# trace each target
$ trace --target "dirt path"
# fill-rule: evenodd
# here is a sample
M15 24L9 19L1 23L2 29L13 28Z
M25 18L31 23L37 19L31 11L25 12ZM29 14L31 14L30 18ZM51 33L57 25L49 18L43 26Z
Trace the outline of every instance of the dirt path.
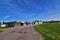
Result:
M42 36L37 32L34 30L33 26L29 25L31 26L22 26L10 28L2 29L5 31L1 33L0 34L0 40L43 40Z

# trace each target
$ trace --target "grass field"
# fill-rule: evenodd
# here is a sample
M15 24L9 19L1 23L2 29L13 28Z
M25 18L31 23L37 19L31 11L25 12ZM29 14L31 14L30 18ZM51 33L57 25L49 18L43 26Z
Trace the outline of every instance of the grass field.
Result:
M37 31L42 34L42 35L45 39L46 40L60 40L60 23L44 23L40 25L37 25L34 27L36 30Z
M4 32L4 30L1 30L7 28L12 28L10 27L0 27L0 32Z
M0 29L0 32L2 32L4 31Z
M12 28L10 27L0 27L0 29L8 28Z

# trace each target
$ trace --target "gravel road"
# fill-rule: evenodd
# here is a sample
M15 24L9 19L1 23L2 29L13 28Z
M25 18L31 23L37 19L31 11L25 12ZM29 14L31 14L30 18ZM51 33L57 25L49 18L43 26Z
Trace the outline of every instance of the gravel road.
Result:
M34 30L33 26L31 25L27 25L29 26L20 26L9 28L4 29L3 28L4 32L0 32L0 40L43 40L42 36L40 35L42 34L40 34Z

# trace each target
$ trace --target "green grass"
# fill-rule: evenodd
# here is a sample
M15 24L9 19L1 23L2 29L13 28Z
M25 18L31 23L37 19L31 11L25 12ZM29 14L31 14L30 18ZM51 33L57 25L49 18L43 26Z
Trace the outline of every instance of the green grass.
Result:
M10 27L0 27L0 29L8 28L12 28Z
M2 32L4 31L0 29L0 32Z
M37 29L35 30L42 34L45 39L46 40L60 40L60 24L58 23L43 23L45 24L37 25L33 28Z
M12 27L10 27L0 27L0 32L1 32L5 31L1 29L10 28Z

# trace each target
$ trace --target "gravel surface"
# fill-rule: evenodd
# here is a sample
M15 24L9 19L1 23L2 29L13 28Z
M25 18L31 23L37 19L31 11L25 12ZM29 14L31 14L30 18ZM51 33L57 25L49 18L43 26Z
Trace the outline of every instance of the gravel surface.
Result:
M43 40L42 36L40 35L42 34L40 34L34 30L33 26L31 25L27 25L29 26L20 26L9 28L4 29L3 28L4 32L1 32L0 35L0 40Z

